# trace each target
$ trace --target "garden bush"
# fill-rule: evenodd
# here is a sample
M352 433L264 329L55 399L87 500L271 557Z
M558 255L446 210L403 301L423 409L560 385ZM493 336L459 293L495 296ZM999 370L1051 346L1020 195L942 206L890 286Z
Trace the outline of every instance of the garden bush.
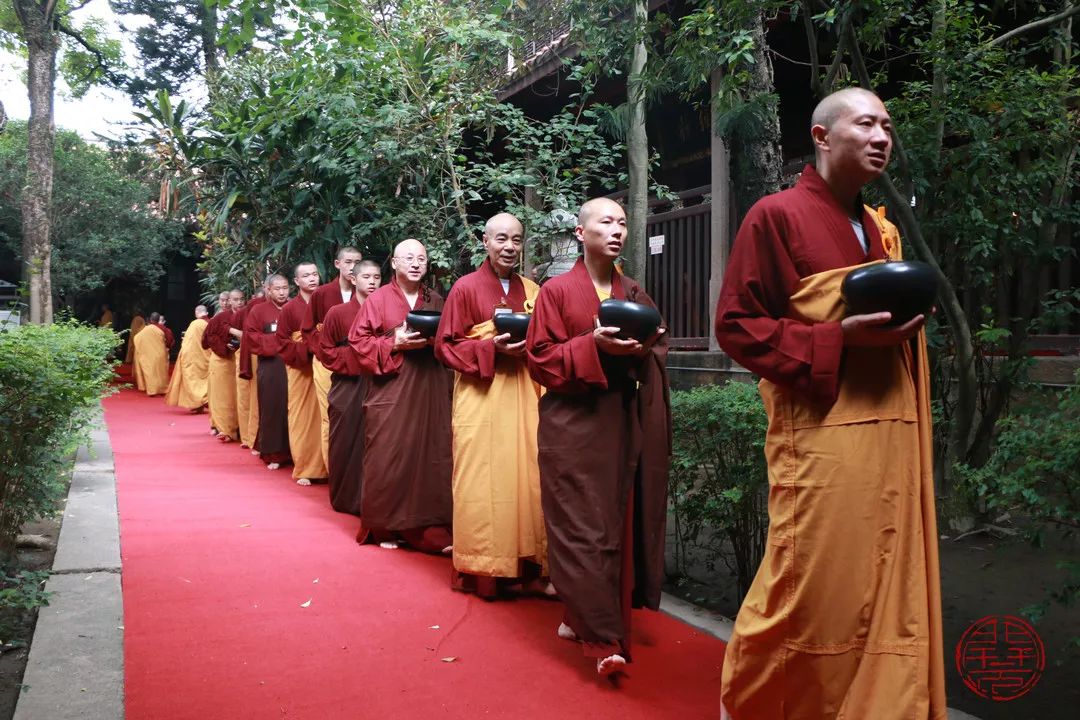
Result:
M63 321L52 325L26 325L0 333L0 563L7 569L13 557L14 542L19 529L25 522L52 513L62 496L64 485L63 479L70 467L70 456L84 438L99 401L108 391L114 368L107 358L120 340L110 329L83 326L73 321Z
M764 452L767 418L756 386L738 381L671 393L674 442L669 491L675 534L675 570L682 575L686 572L687 552L692 549L703 552L706 566L711 570L720 562L736 576L740 597L745 595L763 556L768 522L767 511L768 480Z

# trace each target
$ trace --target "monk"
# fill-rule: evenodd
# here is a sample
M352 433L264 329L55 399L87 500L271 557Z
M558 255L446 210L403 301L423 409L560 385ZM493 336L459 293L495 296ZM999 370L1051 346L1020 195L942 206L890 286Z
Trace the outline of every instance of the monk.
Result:
M361 374L358 358L348 342L348 333L362 304L382 284L379 265L369 260L355 265L349 274L354 290L349 301L332 306L324 317L318 334L319 344L317 355L323 365L331 374L331 386L328 394L329 430L328 478L330 502L335 511L360 515L363 472L363 406L368 384L367 379Z
M664 546L671 430L666 369L666 339L662 328L644 342L618 338L619 328L600 326L596 318L601 301L610 297L653 306L653 302L637 283L616 271L614 264L626 238L626 216L620 205L604 197L588 201L581 207L575 233L585 252L570 271L549 281L540 291L527 337L527 359L531 376L547 389L539 409L538 456L551 579L565 605L564 619L557 632L561 638L580 641L586 656L595 659L599 675L615 674L631 659L630 607L658 608L664 572Z
M364 406L364 479L361 503L361 526L357 542L379 541L382 548L395 549L399 540L422 552L449 554L452 550L451 445L451 389L449 373L436 360L429 340L407 327L406 316L412 310L442 310L443 298L421 284L427 270L427 251L421 242L410 238L398 244L391 259L392 280L371 294L358 313L349 334L350 345L357 352L360 370L371 378Z
M202 348L201 341L208 323L207 319L208 313L205 305L200 305L195 308L195 318L189 325L182 338L181 346L173 371L166 396L166 404L185 408L194 413L201 413L207 404L208 396L209 351Z
M134 339L138 333L142 330L146 323L145 319L138 310L136 311L131 321L129 330L127 347L125 359L125 364L132 364L134 357Z
M453 467L454 589L474 592L486 599L495 599L501 590L529 581L528 590L541 592L550 586L539 578L546 575L546 539L542 514L536 439L541 387L531 380L525 360L525 340L512 342L509 333L498 334L492 318L501 313L531 312L540 287L514 272L522 253L524 229L517 217L501 212L487 221L482 238L488 256L478 270L459 279L446 299L435 347L436 358L456 372L453 399Z
M133 341L133 373L138 389L150 396L161 395L167 391L169 382L169 372L168 349L165 343L165 337L159 322L160 314L152 312L146 325L140 330Z
M166 319L164 315L160 315L159 320L157 324L163 333L167 350L171 350L175 342L175 337L171 330L166 323Z
M98 321L98 326L111 329L113 325L113 314L108 304L101 305L102 313Z
M298 288L298 294L283 307L277 328L278 353L286 364L288 391L288 422L289 442L293 464L293 477L298 485L309 486L314 482L326 481L327 472L321 446L321 424L313 377L311 352L302 335L302 326L310 300L319 283L318 270L314 263L300 263L295 268L294 281Z
M344 247L337 252L334 263L338 273L336 278L318 287L312 294L302 328L302 334L311 355L312 374L320 416L321 448L324 464L328 465L328 445L329 431L328 408L328 394L331 383L331 371L325 368L318 355L319 341L319 332L329 309L337 305L349 302L354 292L352 275L356 266L363 259L361 253L353 247Z
M288 302L289 290L288 280L279 273L268 277L266 283L266 300L252 307L247 316L243 330L244 339L248 340L252 353L257 356L258 432L258 450L260 457L269 470L277 470L284 464L291 462L288 427L288 384L284 362L278 354L277 328L283 306Z
M892 148L890 116L879 98L868 91L851 88L827 96L815 109L810 126L817 167L806 166L796 187L764 198L750 209L737 235L719 298L715 330L720 346L743 366L762 377L759 387L769 419L765 451L769 469L769 530L764 559L737 616L722 671L722 699L726 716L740 720L797 720L847 718L945 720L946 714L926 348L922 315L897 327L888 325L890 314L846 315L839 288L849 269L902 255L897 229L863 204L860 190L885 170Z
M235 370L233 355L234 349L230 343L230 330L234 313L232 300L233 292L237 294L242 302L243 294L239 291L234 291L225 294L226 302L223 309L210 320L203 340L211 351L209 366L209 405L212 426L217 430L217 436L220 441L226 443L239 440L239 429L236 403Z
M209 419L210 430L209 431L212 436L219 436L219 431L215 424L215 419L212 398L214 394L213 384L214 382L214 373L210 372L208 376L208 404L210 408ZM223 291L218 294L215 316L230 310L229 295L229 291ZM211 349L211 335L204 332L201 343L203 349L207 351L210 355L214 355Z
M250 342L244 338L243 329L246 318L252 307L265 301L265 289L263 289L241 308L234 313L230 331L233 343L239 345L234 355L236 366L237 412L241 447L251 449L253 454L257 454L256 443L258 424L258 402L254 372L255 359L251 352Z

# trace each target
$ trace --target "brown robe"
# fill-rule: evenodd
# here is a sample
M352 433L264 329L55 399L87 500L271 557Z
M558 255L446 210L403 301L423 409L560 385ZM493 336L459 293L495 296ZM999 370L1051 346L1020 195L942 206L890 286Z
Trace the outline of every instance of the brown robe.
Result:
M259 408L258 450L264 462L289 462L291 458L289 447L287 381L284 362L277 354L276 326L281 309L268 300L252 307L245 321L244 338L249 341L252 353L258 357L257 370L257 387Z
M436 361L431 345L403 353L392 352L395 328L402 324L410 308L395 279L370 295L361 308L349 333L349 342L358 355L361 371L371 376L365 407L365 462L362 507L363 528L358 539L364 542L371 531L396 533L416 542L415 534L403 532L444 527L445 532L429 533L421 550L439 552L438 541L449 537L448 529L452 522L451 390L450 373ZM440 310L443 303L441 295L422 287L414 309Z
M668 470L671 444L670 406L665 365L667 349L663 337L644 358L607 356L598 351L593 335L600 299L581 259L570 272L549 281L540 291L527 336L528 364L532 378L549 390L540 401L538 440L543 512L548 536L550 577L566 606L566 622L584 642L586 654L598 658L621 652L629 660L631 606L658 609L663 579ZM616 273L612 283L612 297L652 305L652 301L636 282Z
M328 468L329 494L331 505L338 512L360 515L364 456L363 405L366 395L368 381L361 373L359 360L348 342L348 333L361 307L355 292L350 302L331 307L321 321L316 356L332 374L328 400L329 435L328 440Z

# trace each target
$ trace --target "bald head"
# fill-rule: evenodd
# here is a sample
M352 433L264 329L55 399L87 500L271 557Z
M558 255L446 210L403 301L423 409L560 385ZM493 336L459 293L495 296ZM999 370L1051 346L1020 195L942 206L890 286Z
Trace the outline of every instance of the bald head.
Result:
M619 203L608 198L594 198L585 202L578 211L578 226L585 226L591 220L597 217L608 215L625 217L625 212Z
M281 306L288 300L289 290L289 282L282 274L271 274L266 281L266 297L277 306Z
M851 111L855 107L868 102L872 105L877 105L884 109L884 105L875 93L860 87L849 87L834 92L822 99L814 109L811 119L811 126L821 126L828 130L832 128L837 119L847 111Z
M195 307L194 314L197 320L208 316L208 311L205 305L199 305Z
M401 287L415 290L426 273L428 260L426 250L423 244L415 239L406 239L395 246L391 264L394 271L396 280Z
M523 225L513 214L502 212L493 216L486 222L484 232L487 237L501 232L508 234L523 235Z
M512 214L503 212L496 215L489 219L485 226L483 237L483 243L488 255L489 263L499 277L505 279L510 277L521 256L524 238L524 231L522 223Z

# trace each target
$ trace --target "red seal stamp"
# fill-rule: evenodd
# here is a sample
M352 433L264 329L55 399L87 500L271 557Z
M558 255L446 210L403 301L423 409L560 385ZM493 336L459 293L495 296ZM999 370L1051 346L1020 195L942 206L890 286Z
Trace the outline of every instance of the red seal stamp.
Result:
M956 646L955 655L956 667L966 686L981 697L999 702L1014 700L1030 691L1040 678L1045 668L1045 650L1040 637L1031 625L1023 619L1013 616L991 615L978 620L967 629Z

